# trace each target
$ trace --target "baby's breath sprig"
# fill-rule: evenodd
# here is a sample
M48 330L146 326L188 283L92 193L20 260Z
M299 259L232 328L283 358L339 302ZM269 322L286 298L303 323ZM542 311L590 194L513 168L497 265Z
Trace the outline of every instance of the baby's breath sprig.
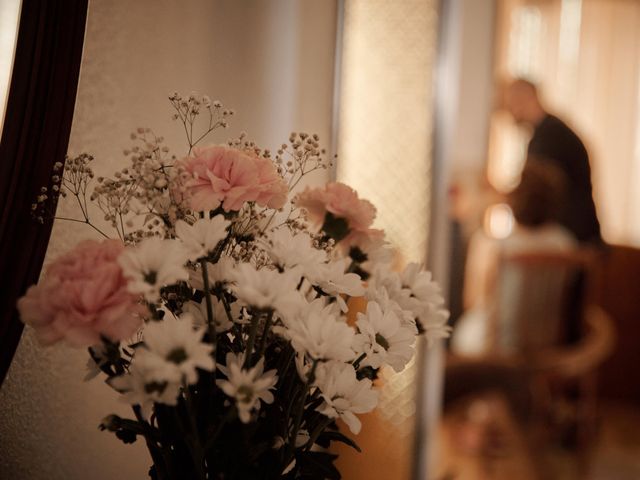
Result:
M176 92L169 97L169 100L176 112L172 115L174 120L180 120L183 125L189 146L188 154L190 154L193 148L210 133L218 128L227 128L228 124L228 118L234 115L234 111L229 109L224 109L222 103L217 100L213 101L206 95L201 96L193 92L186 99ZM197 131L194 135L194 127L198 116L204 107L208 114L208 125L200 135L196 137Z
M231 147L265 158L272 159L280 176L286 180L290 193L305 176L319 170L327 169L334 164L325 158L326 150L320 147L320 137L316 134L299 133L293 132L289 138L289 144L282 144L273 157L270 150L261 148L248 138L246 133L242 132L238 138L229 140L227 144ZM304 228L299 220L300 216L295 205L290 204L287 216L278 227L287 224L292 228L300 230ZM281 210L273 210L267 219L264 211L260 219L262 226L259 231L261 235L267 231L277 214ZM253 212L253 219L257 218Z
M317 134L313 134L292 132L289 138L289 144L282 144L275 157L275 162L278 168L279 173L284 177L289 177L288 182L290 192L294 189L303 177L317 170L327 169L333 165L333 161L325 159L326 150L320 147L320 139Z
M89 164L94 160L91 155L83 153L74 158L66 157L64 168L62 162L56 162L53 167L51 179L51 189L45 186L41 187L40 192L36 198L36 202L32 204L31 209L32 216L40 223L57 219L86 224L108 239L106 234L91 221L87 199L87 191L95 175ZM57 216L55 210L55 205L60 197L65 198L70 193L76 200L82 215L82 219L69 217Z

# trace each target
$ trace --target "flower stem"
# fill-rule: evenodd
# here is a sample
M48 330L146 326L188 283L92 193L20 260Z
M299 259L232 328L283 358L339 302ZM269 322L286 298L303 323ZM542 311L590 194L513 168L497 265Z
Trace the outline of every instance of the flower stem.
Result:
M245 354L245 358L243 366L246 369L250 367L251 363L251 359L257 333L260 315L254 315L251 320L251 325L250 330L249 337Z
M305 447L305 450L309 450L314 444L320 435L333 420L332 418L325 418L324 420L320 421L310 436L310 438Z
M311 385L315 379L315 372L318 364L318 360L314 360L310 371L307 376L307 380L302 391L300 401L296 415L293 428L289 438L287 454L285 463L288 464L290 461L295 449L295 441L302 422L306 400Z
M167 452L149 435L143 434L146 444L155 466L155 470L159 480L170 480L170 463L167 458ZM135 415L139 423L146 427L148 424L142 415L140 405L132 406Z
M359 367L362 360L366 357L366 353L362 353L352 364L354 369L357 370Z
M273 310L268 315L265 324L263 332L260 343L259 354L258 358L262 357L265 351L268 334L272 323L273 315Z
M192 458L194 470L199 480L205 480L206 476L204 469L204 451L201 446L198 431L196 413L188 385L185 380L183 387L185 398L185 404L190 424L191 436L183 426L182 417L176 408L172 409L176 418L176 422L182 433L184 439Z
M217 439L222 432L223 429L226 424L235 417L236 411L235 407L230 407L225 415L222 419L215 432L206 442L204 446L205 453L214 446Z
M205 292L205 296L207 315L207 321L210 339L214 347L213 350L214 359L216 354L217 341L217 337L212 304L209 280L206 260L202 260L201 264L202 268L202 273Z

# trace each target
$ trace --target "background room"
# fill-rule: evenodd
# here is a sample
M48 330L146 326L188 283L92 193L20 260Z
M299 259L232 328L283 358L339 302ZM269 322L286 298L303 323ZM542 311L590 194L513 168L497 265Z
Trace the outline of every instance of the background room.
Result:
M75 0L66 7L53 0L0 0L0 105L2 109L1 184L0 266L5 279L16 278L0 306L0 477L23 479L146 478L152 461L142 440L130 446L97 427L108 413L131 417L131 408L101 379L84 381L88 352L62 343L42 348L32 327L23 328L14 304L39 277L41 255L44 269L82 239L97 239L96 232L80 222L53 221L36 231L28 212L39 187L18 161L39 148L42 155L91 153L96 176L108 176L130 162L122 150L137 129L149 127L177 157L186 155L183 127L173 119L169 95L208 95L234 113L209 142L222 144L244 133L259 146L277 152L293 132L316 134L332 165L306 176L293 193L335 181L346 183L376 207L375 228L383 229L396 254L393 267L400 270L412 261L423 264L441 286L452 329L450 338L417 338L414 357L400 373L383 366L375 383L379 393L377 410L359 415L363 430L354 438L363 453L341 444L330 448L343 479L640 479L640 387L632 375L640 356L635 341L640 334L640 288L635 278L640 267L640 3L633 0L193 0ZM43 76L65 62L32 47L65 29L75 32L65 51L77 53L78 72L55 82ZM586 215L597 225L597 234L581 236L569 220ZM538 140L549 113L563 124L549 139ZM74 217L78 207L68 197L57 204L57 217ZM33 168L33 176L48 182L51 173ZM29 116L40 103L42 123ZM70 131L41 134L66 123ZM11 186L20 173L23 194ZM98 228L109 227L95 208ZM32 257L23 246L40 245ZM31 263L15 270L20 257Z

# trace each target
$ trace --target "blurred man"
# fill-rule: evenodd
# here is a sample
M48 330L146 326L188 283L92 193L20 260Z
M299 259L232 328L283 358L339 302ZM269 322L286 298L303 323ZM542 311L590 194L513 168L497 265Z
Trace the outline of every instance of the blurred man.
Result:
M504 105L517 124L533 128L533 135L528 146L528 158L533 157L549 161L561 168L568 178L566 201L560 213L560 223L573 233L580 243L601 243L600 227L592 196L591 175L588 155L585 146L577 135L561 120L545 111L540 101L536 86L529 81L518 79L509 84L504 92Z

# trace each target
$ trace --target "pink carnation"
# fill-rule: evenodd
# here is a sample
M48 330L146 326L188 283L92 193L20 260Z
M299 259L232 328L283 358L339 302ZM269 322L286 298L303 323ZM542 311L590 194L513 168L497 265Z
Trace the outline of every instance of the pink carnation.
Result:
M384 233L380 230L370 228L376 216L376 208L371 202L358 198L357 192L343 183L336 182L327 184L321 188L307 188L297 196L295 202L297 206L306 210L308 219L314 228L319 230L324 223L328 211L336 217L344 219L347 223L349 228L349 234L339 243L344 247L355 245L363 246L373 240L381 238Z
M272 208L281 208L286 202L288 191L287 185L277 172L273 163L268 159L256 157L240 150L224 146L213 146L193 149L194 156L183 159L181 163L188 175L185 185L188 193L191 209L198 211L214 210L221 205L226 212L240 210L245 202L254 201L260 205Z
M73 346L87 346L99 343L101 334L114 341L125 339L133 335L141 324L146 308L138 303L139 297L128 292L126 280L116 260L126 247L118 240L107 240L99 242L89 240L80 243L71 251L55 260L49 267L44 278L38 285L32 286L28 289L26 295L18 300L18 308L23 322L33 327L41 343L49 345L64 339Z

